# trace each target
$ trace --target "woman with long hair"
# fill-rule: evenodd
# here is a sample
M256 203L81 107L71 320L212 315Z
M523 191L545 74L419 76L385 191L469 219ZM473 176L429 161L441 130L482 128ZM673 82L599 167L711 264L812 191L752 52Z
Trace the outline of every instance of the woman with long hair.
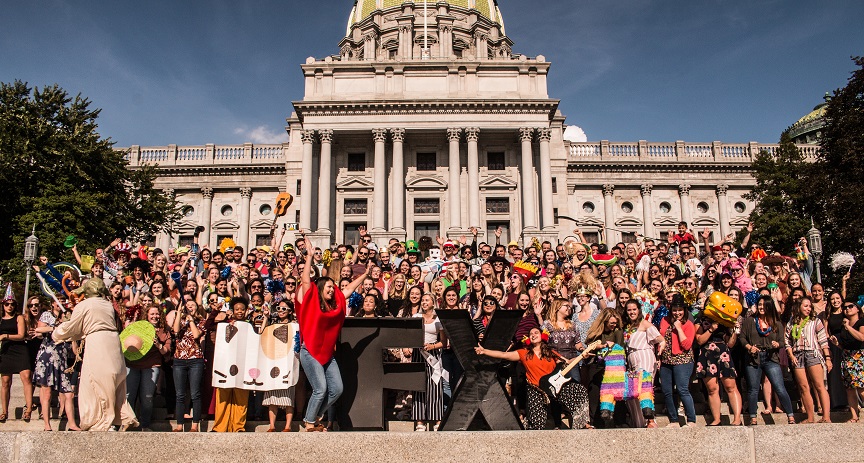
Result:
M785 330L786 349L795 380L799 388L800 395L807 417L803 423L813 423L815 419L815 408L813 398L811 394L811 386L816 390L823 415L819 423L830 423L830 401L827 390L824 385L825 373L833 368L832 358L829 350L827 330L821 318L814 314L812 300L805 296L792 307L792 317Z
M171 338L166 326L164 313L159 305L151 305L143 312L144 320L148 321L154 327L156 335L152 346L142 358L134 361L126 360L127 372L127 392L126 397L130 407L135 407L136 403L140 398L140 409L137 415L142 430L149 430L151 424L153 407L153 399L159 379L164 357L171 352Z
M5 422L7 418L12 382L12 375L19 374L24 390L25 403L23 420L29 422L33 408L33 387L31 381L31 372L30 357L26 341L27 335L27 329L24 316L19 312L17 302L12 296L3 300L2 320L0 319L0 357L0 377L2 377L2 387L0 387L0 402L2 402L2 413L0 413L0 423Z
M295 386L288 387L290 388L265 391L263 395L262 405L268 407L269 428L267 432L276 432L276 421L279 408L285 409L286 419L285 425L282 432L290 432L294 412L295 390ZM283 299L276 305L274 325L286 325L296 322L296 318L293 303L287 299ZM262 329L271 324L270 321L271 317L266 317ZM292 352L288 355L297 355Z
M402 307L395 316L399 318L405 318L414 316L416 314L421 312L421 301L423 294L422 288L419 286L412 286L408 291L407 299L405 299Z
M74 388L73 379L71 370L67 370L71 359L75 359L78 355L73 352L73 342L55 343L52 339L51 334L57 326L63 322L63 316L64 308L55 300L52 304L52 308L41 315L35 332L43 335L42 345L37 356L36 367L33 373L33 382L40 386L41 415L44 422L44 429L50 432L50 409L52 390L58 392L61 409L64 409L68 420L67 430L80 430L75 421Z
M479 342L483 342L485 336L486 328L491 321L495 312L501 308L499 302L493 295L483 296L480 308L472 318L475 336Z
M468 292L462 299L460 304L463 309L468 311L472 319L482 309L481 305L486 292L481 275L472 275L470 278Z
M600 311L592 325L587 329L583 344L587 345L595 341L601 341L604 347L610 347L616 344L625 346L622 328L622 319L615 309L604 308ZM589 353L585 357L581 373L582 383L588 391L590 418L593 422L598 424L603 422L598 413L600 409L600 391L605 371L605 363L602 357Z
M544 336L548 338L548 334L543 333L539 328L535 328L530 331L524 348L514 351L503 352L484 348L480 346L475 347L476 354L513 362L520 361L525 368L528 384L528 404L527 413L528 429L540 430L545 427L550 409L549 405L552 400L557 401L570 415L573 429L585 428L589 421L588 397L584 387L575 381L568 381L563 385L559 394L555 398L551 397L539 387L540 379L544 376L552 373L560 359L548 344Z
M830 370L828 374L827 382L830 400L834 409L844 409L848 406L846 388L843 383L842 371L843 359L843 349L834 341L837 335L845 331L844 324L845 317L844 312L844 303L842 295L837 291L832 291L826 296L827 305L825 311L826 322L828 329L830 343L829 344L830 352L832 360L836 362L835 367Z
M695 340L701 347L696 365L696 377L702 379L708 393L708 401L712 418L708 426L718 426L720 422L720 411L721 405L720 388L721 384L729 400L729 407L733 415L731 425L735 426L742 425L742 398L737 386L738 375L731 356L731 351L737 342L740 329L740 320L736 325L734 329L730 329L713 321L706 317L702 317L695 334Z
M301 364L312 387L312 392L304 419L306 432L322 432L327 429L321 422L324 413L334 404L341 394L343 387L338 365L333 355L335 348L347 311L347 299L368 275L371 269L371 260L367 266L365 272L351 282L341 291L336 286L334 280L328 277L320 278L315 282L311 281L312 254L307 252L306 263L301 278L301 285L295 302L300 330L301 341L300 358ZM311 241L305 237L306 249L313 249Z
M859 400L864 402L864 310L852 302L843 302L844 312L843 330L832 335L832 342L843 349L843 355L841 364L842 378L847 391L847 399L852 417L849 422L856 423L860 421Z
M754 314L743 321L741 327L740 340L748 354L748 360L746 368L748 387L748 404L750 420L750 425L757 425L757 408L761 378L764 373L771 385L773 392L777 394L781 406L786 414L789 424L795 424L793 407L783 381L782 367L780 366L779 353L785 346L785 331L776 308L774 300L769 296L761 296L757 302ZM766 398L771 394L766 391Z
M636 373L637 377L642 377L644 383L645 379L640 370L646 372L651 376L649 382L653 383L653 379L658 367L657 352L663 352L665 347L665 340L656 327L644 318L639 301L630 299L621 308L624 319L624 340L627 353L628 370ZM643 417L647 420L647 428L656 428L653 390L650 395L651 407L642 407Z
M186 402L186 392L188 388L192 412L191 432L198 432L202 408L202 378L204 377L205 365L204 351L202 347L202 338L205 332L205 313L202 307L194 300L189 300L180 305L177 310L168 316L176 344L173 361L173 372L176 402L175 407L175 416L177 424L173 429L174 432L183 432L185 424ZM208 296L215 301L217 297L214 293ZM213 310L219 314L218 309Z
M403 306L408 294L407 276L398 272L390 276L385 283L385 289L382 295L385 303L386 309L385 315L396 316L399 311Z
M442 325L435 312L435 300L430 294L424 294L420 301L421 311L412 317L423 319L424 337L424 347L413 349L412 356L412 362L423 362L426 366L427 378L425 391L415 391L412 409L412 417L415 422L415 431L438 430L444 409L443 371L441 357L443 349L447 344L447 339Z
M694 359L692 347L695 334L695 327L689 319L688 308L681 294L676 293L668 303L669 314L660 321L659 332L664 336L665 347L661 354L660 376L667 412L670 422L669 426L679 426L678 419L677 407L674 401L673 388L677 389L685 411L687 425L692 426L696 424L695 406L689 390L690 377L694 367Z

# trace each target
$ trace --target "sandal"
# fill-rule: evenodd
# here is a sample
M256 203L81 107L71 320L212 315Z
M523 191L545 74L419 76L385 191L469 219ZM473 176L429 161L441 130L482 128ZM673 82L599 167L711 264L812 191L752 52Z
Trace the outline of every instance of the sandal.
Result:
M758 425L758 419L754 417L750 419L750 426L754 426Z
M794 417L793 416L789 416L787 422L791 425L797 424ZM801 423L808 423L806 420ZM811 423L813 422L808 422Z
M7 413L4 413L0 414L0 423L4 423L7 421L7 417L8 419Z
M857 418L851 418L845 423L858 423L859 421L859 419Z
M816 422L820 424L831 423L831 421L827 419L823 418L819 420Z
M24 408L22 416L22 420L26 422L30 422L32 413L34 407L33 406L29 406Z

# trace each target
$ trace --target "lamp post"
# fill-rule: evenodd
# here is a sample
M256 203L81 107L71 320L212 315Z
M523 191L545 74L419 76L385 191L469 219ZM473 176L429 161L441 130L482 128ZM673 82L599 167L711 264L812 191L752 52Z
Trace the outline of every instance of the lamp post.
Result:
M817 282L821 283L821 278L820 263L822 251L821 232L816 228L811 217L811 228L808 232L810 250L814 257Z
M27 268L24 293L24 311L29 299L29 288L30 276L32 265L36 258L37 254L39 240L35 235L35 225L34 225L30 236L26 238L24 249L24 261Z

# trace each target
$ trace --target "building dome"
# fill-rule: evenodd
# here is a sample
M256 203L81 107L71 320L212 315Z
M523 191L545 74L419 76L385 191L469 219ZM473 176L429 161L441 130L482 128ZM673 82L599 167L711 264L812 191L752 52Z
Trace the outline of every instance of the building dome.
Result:
M400 8L403 3L415 3L417 7L423 8L424 0L355 0L355 4L351 12L348 22L347 29L349 33L353 24L360 22L372 15L374 11L379 10L383 11ZM500 24L503 28L503 21L496 0L461 0L439 1L428 1L428 8L433 9L442 3L450 5L452 9L476 10L483 17L495 23Z
M801 144L812 144L817 143L821 134L821 129L825 126L825 122L824 118L827 107L827 101L828 95L826 92L826 101L814 107L812 111L801 118L788 129L789 135L793 142Z

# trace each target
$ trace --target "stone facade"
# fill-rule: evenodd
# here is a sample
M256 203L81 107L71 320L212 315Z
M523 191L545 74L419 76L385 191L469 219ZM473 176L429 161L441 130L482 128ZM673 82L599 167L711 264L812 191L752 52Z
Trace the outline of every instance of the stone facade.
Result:
M309 59L301 66L306 91L287 120L290 143L275 145L129 148L130 165L158 162L161 174L158 183L190 208L177 236L160 236L159 246L186 240L198 223L208 228L203 241L214 243L228 235L247 249L267 241L274 199L280 190L296 195L292 209L278 223L299 223L320 247L335 242L357 242L357 226L366 226L376 240L462 235L475 226L486 240L498 225L506 230L502 240L561 239L571 234L575 224L558 216L573 217L590 240L629 241L635 232L657 237L674 229L680 219L724 235L745 225L753 204L743 198L754 182L749 170L754 156L762 149L773 150L777 145L712 143L580 142L564 140L565 118L558 110L559 101L548 96L546 77L551 67L542 55L532 58L514 53L494 0L469 0L431 3L360 0L352 11L346 37L339 43L339 55ZM805 144L802 148L812 155L817 147Z

